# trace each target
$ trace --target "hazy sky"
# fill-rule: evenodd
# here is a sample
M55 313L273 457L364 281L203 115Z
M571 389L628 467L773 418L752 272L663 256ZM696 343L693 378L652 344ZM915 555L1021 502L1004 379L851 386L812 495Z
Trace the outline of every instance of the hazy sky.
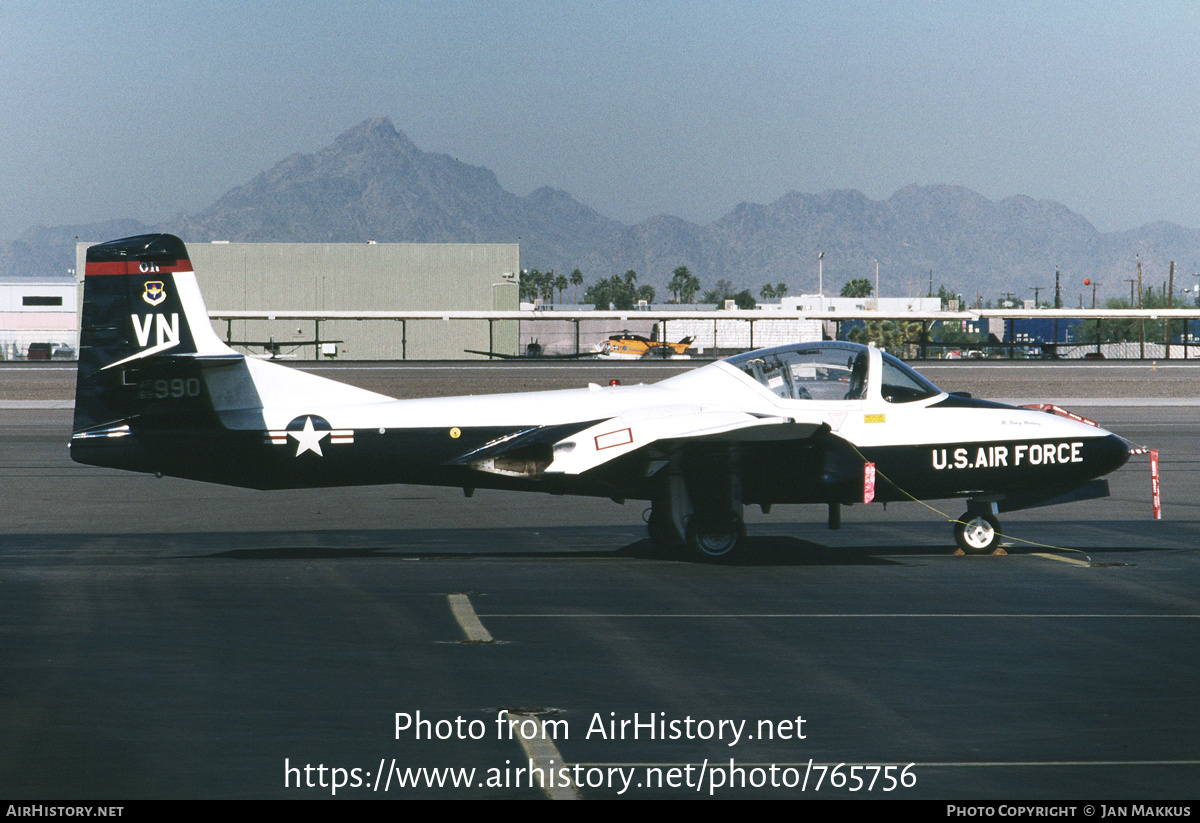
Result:
M314 152L363 119L386 115L419 146L494 170L503 186L521 196L544 184L563 189L603 213L629 224L663 212L706 223L743 201L769 203L787 192L855 188L878 200L911 183L964 185L994 200L1017 194L1060 201L1103 230L1126 229L1160 219L1200 228L1196 173L1200 146L1200 5L1193 2L784 2L535 2L326 2L322 0L193 2L10 0L0 10L0 241L12 240L27 227L130 217L150 222L198 210L293 152Z

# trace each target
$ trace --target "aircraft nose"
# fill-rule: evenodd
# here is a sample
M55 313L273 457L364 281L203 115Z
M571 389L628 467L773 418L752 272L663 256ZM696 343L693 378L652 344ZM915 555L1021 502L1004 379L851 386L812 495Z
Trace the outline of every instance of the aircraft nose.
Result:
M1096 476L1107 474L1123 466L1128 460L1131 453L1135 447L1123 438L1115 434L1109 432L1092 443L1092 466L1097 472Z

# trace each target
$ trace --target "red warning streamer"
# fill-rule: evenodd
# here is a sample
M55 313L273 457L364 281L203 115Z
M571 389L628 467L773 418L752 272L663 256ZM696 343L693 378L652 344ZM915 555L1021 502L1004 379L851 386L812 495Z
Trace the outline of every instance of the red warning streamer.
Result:
M1150 449L1150 458L1153 508L1153 515L1154 519L1161 519L1161 504L1159 474L1159 453L1157 449Z
M873 501L875 494L875 489L876 471L874 463L869 462L864 464L864 495L863 500L864 504L868 504Z

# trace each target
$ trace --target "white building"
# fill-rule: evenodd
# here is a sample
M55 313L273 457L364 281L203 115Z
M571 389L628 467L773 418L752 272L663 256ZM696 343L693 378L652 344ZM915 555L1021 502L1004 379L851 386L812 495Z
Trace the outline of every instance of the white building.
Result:
M77 341L77 287L73 281L45 282L15 280L0 283L0 360L26 359L31 344L49 344L49 348L39 345L35 350L35 358L52 350L58 357L68 353L73 356Z
M693 346L701 355L715 349L720 352L766 348L800 342L814 342L822 339L821 321L808 319L773 319L766 310L762 319L749 320L725 318L722 311L713 311L711 319L672 320L664 325L663 339L673 341L687 335L694 338ZM759 309L767 308L760 304Z
M793 297L783 297L779 303L760 304L763 310L852 312L857 311L879 311L883 316L893 317L899 314L916 311L941 311L941 301L939 297L871 297L853 298L806 294Z

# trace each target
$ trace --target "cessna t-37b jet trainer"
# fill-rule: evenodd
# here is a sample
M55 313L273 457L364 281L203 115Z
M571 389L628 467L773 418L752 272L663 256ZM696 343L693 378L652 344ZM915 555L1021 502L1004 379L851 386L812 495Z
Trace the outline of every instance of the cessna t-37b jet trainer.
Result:
M405 483L596 496L650 501L649 534L660 547L686 546L702 557L728 557L745 545L744 505L827 503L831 527L840 523L840 506L870 500L881 502L965 497L967 511L953 527L958 544L968 552L989 552L998 545L1000 512L1108 495L1106 475L1126 463L1130 447L1121 437L1067 417L944 393L899 360L874 348L840 342L806 343L744 353L653 384L451 398L396 399L239 354L222 342L213 330L183 241L165 233L115 240L88 249L71 456L81 463L259 489Z

